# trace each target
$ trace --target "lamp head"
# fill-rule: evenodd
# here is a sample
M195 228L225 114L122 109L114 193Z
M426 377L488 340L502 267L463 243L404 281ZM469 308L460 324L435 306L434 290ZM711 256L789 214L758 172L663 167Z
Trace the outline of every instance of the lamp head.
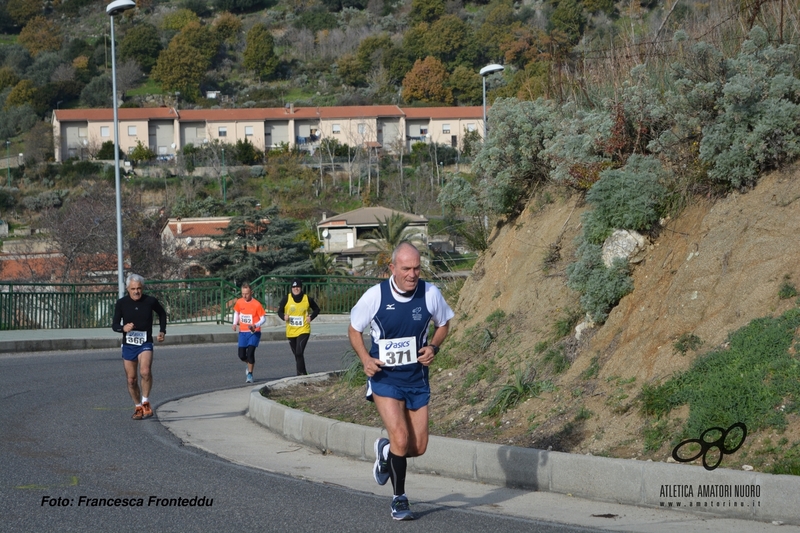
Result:
M136 3L132 0L115 0L106 7L106 11L109 16L113 17L119 15L125 11L136 7Z
M495 72L504 71L504 66L497 64L491 64L482 68L478 73L482 76L486 76Z

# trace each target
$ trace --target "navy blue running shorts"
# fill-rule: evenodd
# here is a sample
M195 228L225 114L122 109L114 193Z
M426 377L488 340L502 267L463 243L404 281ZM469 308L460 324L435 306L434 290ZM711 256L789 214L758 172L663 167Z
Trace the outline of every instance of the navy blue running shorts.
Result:
M398 400L405 401L406 408L410 410L416 410L429 404L430 398L430 387L419 388L399 387L390 383L381 383L375 382L370 378L367 382L366 400L374 401L372 397L374 394L379 396L393 398Z
M153 352L153 343L145 343L139 346L123 344L122 347L122 358L126 360L133 361L137 361L140 354L147 351Z

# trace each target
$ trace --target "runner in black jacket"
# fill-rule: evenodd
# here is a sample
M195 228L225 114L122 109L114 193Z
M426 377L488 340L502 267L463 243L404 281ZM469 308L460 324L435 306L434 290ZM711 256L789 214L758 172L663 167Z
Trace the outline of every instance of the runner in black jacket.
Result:
M153 313L158 314L160 331L156 338L160 343L165 339L167 315L163 307L155 297L143 294L144 278L136 274L129 274L126 283L127 295L117 301L112 326L113 330L122 334L122 355L128 386L128 390L135 404L135 411L132 418L136 420L153 416L153 411L149 401L149 396L152 386L152 375L151 370L153 355ZM141 389L137 372L141 375Z

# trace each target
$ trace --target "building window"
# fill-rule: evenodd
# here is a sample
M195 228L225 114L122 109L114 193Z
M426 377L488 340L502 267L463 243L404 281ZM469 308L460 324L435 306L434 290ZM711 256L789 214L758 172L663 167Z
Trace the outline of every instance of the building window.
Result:
M362 123L357 124L357 128L358 134L365 134L366 132L366 124Z
M422 136L426 136L428 133L428 128L426 127L421 127L420 130L420 135Z
M449 134L450 132L450 124L443 124L442 127L442 133L445 134Z
M245 126L245 135L248 136L253 136L253 131L254 131L252 126Z
M110 128L107 126L103 126L100 128L101 136L101 137L106 138L110 136Z
M218 130L218 137L226 137L227 135L227 127L219 127Z
M78 136L81 138L86 138L88 135L88 129L85 127L80 127L78 130Z
M468 123L467 126L467 130L468 132L472 132L476 131L476 128L475 123Z
M341 125L339 124L333 124L332 127L332 133L335 134L339 134L341 131Z
M137 134L137 127L135 126L128 126L128 135L131 136L136 136Z

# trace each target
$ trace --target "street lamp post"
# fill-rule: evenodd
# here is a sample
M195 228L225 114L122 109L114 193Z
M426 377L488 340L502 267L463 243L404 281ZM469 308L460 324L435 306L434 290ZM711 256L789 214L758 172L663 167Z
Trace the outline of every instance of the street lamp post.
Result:
M121 299L125 293L125 286L123 277L124 265L122 231L121 202L121 194L119 150L119 130L116 75L115 56L114 17L136 6L134 0L115 0L106 7L106 11L110 18L111 32L112 86L113 116L114 138L115 174L117 249L118 293Z
M226 185L227 179L225 165L225 151L224 147L221 149L222 153L222 179L223 203L226 204Z
M9 188L11 187L10 166L10 140L6 140L7 152L7 184Z
M484 136L484 141L488 139L488 128L486 118L486 77L491 74L495 72L504 71L504 66L497 64L491 64L482 68L479 72L483 79L483 114Z

